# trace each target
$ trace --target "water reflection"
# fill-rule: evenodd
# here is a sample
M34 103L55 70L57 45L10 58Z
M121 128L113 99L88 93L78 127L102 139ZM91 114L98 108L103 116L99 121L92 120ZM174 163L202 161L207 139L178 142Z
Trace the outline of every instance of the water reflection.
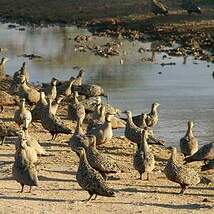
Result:
M201 144L214 140L214 117L213 80L210 75L214 68L213 64L208 67L206 62L197 61L198 64L193 64L193 60L191 57L167 58L162 55L144 51L139 52L139 48L145 50L150 47L150 43L143 44L139 42L129 42L121 39L123 45L119 56L107 58L102 58L89 52L74 52L75 45L74 38L79 34L91 34L86 30L73 27L26 28L26 31L19 31L15 29L8 29L6 24L0 24L0 47L8 49L8 52L0 52L0 56L7 56L10 60L6 67L7 73L12 74L19 69L23 62L26 61L30 71L31 81L48 82L53 76L60 79L67 79L78 73L78 69L74 69L75 65L86 69L86 81L101 84L110 96L110 102L124 110L129 109L135 113L139 113L143 110L147 112L150 108L151 103L155 101L161 103L160 110L160 122L157 128L157 134L165 138L169 143L178 144L179 139L185 132L187 120L195 120L195 133L199 138ZM100 45L114 40L110 38L99 38L95 37L87 43L92 46L96 44ZM17 57L25 53L39 55L43 58L30 60L22 57ZM176 65L160 67L161 62L171 62L176 63ZM119 63L123 58L124 64ZM158 64L146 60L150 59Z

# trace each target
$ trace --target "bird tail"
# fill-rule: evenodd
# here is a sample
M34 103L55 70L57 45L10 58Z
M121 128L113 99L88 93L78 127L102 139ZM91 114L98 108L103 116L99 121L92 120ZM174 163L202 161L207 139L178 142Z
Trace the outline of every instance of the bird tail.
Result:
M125 118L120 117L120 119L126 122L129 121L127 120L129 119Z
M151 144L156 144L164 146L165 145L165 141L160 139L154 138L153 136L149 136L148 143Z
M62 131L64 134L72 134L72 132L69 128L65 127L64 127Z
M208 185L210 185L214 183L214 180L206 176L201 176L201 180L200 183Z
M205 165L201 166L201 171L205 171L209 169L208 165Z
M103 194L103 196L110 197L115 197L115 192L113 190L109 189Z
M193 160L192 156L189 156L185 158L184 161L185 161L184 164L186 164L192 161L193 161Z

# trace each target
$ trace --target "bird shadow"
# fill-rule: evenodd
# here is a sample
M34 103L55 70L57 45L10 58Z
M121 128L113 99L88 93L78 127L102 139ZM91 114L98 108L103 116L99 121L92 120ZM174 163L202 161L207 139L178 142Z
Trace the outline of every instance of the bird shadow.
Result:
M0 118L3 122L14 122L14 118Z
M14 157L14 154L0 154L0 157Z
M69 149L68 144L60 143L62 144L56 143L53 141L44 141L42 142L38 142L43 146L50 147L54 146L61 147L68 147Z
M39 180L42 181L51 181L66 182L76 182L76 180L72 179L64 179L52 177L40 176L39 175Z
M139 192L144 193L150 193L163 194L167 194L171 195L174 194L179 196L183 196L179 194L180 191L176 192L172 191L174 192L171 192L156 190L140 190L136 188L121 188L123 189L118 189L118 191L133 193ZM193 193L189 193L185 192L185 196L187 195L191 196L195 196L210 197L214 197L214 195L213 194L209 194Z
M181 205L174 204L170 204L154 203L146 203L143 202L138 204L140 206L146 206L144 205L150 206L154 206L164 208L173 209L177 209L175 210L180 209L178 210L183 209L187 209L192 210L205 208L205 209L209 208L207 209L211 209L211 206L210 205L200 204L195 204L197 203L191 204L179 204Z
M179 204L181 205L171 204L155 203L138 202L137 203L127 202L115 202L95 200L93 203L104 204L113 204L111 203L118 204L127 204L139 206L154 206L163 208L174 209L178 210L179 209L195 210L198 209L212 209L212 206L203 204L195 204L197 203L191 204Z
M9 165L15 162L13 161L0 161L0 166Z
M25 200L34 201L41 201L52 202L56 203L54 202L65 202L68 200L58 199L45 198L33 197L27 197L24 195L16 196L12 196L0 195L0 199L11 200L22 200L27 201Z
M53 172L58 173L70 175L76 175L76 172L72 171L64 170L65 171L53 170L43 169L43 171Z
M125 156L123 155L128 156L132 156L133 154L128 152L120 151L118 151L118 149L122 150L122 148L120 147L116 148L116 147L111 148L113 147L105 148L107 147L99 147L97 148L100 152L113 155L121 156Z
M0 177L0 180L13 180L15 179L11 176L3 176L5 177Z

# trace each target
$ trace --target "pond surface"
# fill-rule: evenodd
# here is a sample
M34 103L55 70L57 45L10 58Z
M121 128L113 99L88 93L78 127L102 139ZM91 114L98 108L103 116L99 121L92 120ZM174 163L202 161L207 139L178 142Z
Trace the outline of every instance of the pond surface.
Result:
M116 56L108 58L103 58L92 53L88 52L76 52L74 39L76 35L81 34L91 35L87 30L74 27L57 27L39 28L25 27L25 31L19 31L18 28L14 29L9 29L7 24L0 24L0 48L8 48L8 51L0 52L0 57L7 56L10 60L6 67L6 72L11 75L20 68L23 61L25 61L29 67L31 82L49 82L53 76L60 79L65 80L78 73L78 69L74 69L76 65L87 70L84 81L99 84L105 89L110 98L110 103L124 110L131 110L133 114L137 114L150 111L151 104L155 101L160 103L159 112L160 118L158 126L156 128L156 135L167 140L168 145L178 145L180 139L185 133L187 120L191 120L195 121L194 133L199 139L200 145L214 140L214 80L212 76L214 69L214 65L203 61L197 61L189 56L185 65L182 57L162 58L163 54L157 54L156 59L156 63L144 62L140 59L151 57L151 52L139 53L139 47L149 48L151 43L131 42L124 40L120 40L122 44L120 56ZM95 37L88 43L95 44L103 44L114 40L110 38L100 37ZM42 56L42 58L30 60L19 56L24 54L34 54ZM176 65L161 67L160 62L175 62ZM122 58L125 64L119 63ZM116 133L122 135L123 130Z

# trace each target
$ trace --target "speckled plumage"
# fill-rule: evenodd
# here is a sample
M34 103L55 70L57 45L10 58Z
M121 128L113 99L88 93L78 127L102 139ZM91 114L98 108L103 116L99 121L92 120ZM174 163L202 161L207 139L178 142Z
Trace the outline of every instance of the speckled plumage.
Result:
M52 140L54 140L57 136L57 135L61 133L66 134L71 134L72 132L69 128L68 129L62 121L61 121L59 117L57 117L48 111L46 110L45 110L41 112L42 116L41 119L41 123L44 129L45 129L50 132L50 133L52 136Z
M148 136L148 130L144 129L143 131L142 129L141 141L140 146L137 150L134 157L134 163L133 161L134 167L137 171L138 171L140 175L140 179L142 179L142 174L144 174L145 173L147 177L147 180L149 180L149 173L151 173L155 166L155 160L154 156L150 150L147 142Z
M197 138L195 138L192 132L193 124L192 120L191 122L190 120L188 123L188 128L186 133L185 136L180 139L180 148L182 153L186 156L193 155L194 153L198 151L198 142Z
M40 94L40 99L32 109L31 111L32 117L32 121L36 121L41 119L41 115L43 115L40 113L46 109L48 109L48 105L47 101L45 97L45 93L41 91Z
M178 164L176 159L177 155L176 147L172 149L172 154L165 167L164 172L167 178L172 181L177 183L180 184L181 188L182 188L180 194L183 194L184 192L189 186L196 185L200 182L200 177L198 173L195 170L184 165Z
M119 171L119 168L115 162L108 157L101 153L96 149L96 137L92 135L93 136L89 136L90 140L89 141L89 145L86 150L86 153L87 159L92 168L93 168L99 172L103 177L106 181L107 175L105 174L114 173L115 173Z
M186 158L185 159L186 163L192 162L195 161L209 160L213 160L214 158L214 142L207 144L201 147L197 152L190 156Z
M76 85L72 86L72 91L77 91L80 95L84 95L88 98L90 97L101 96L105 96L104 91L104 90L101 86L97 85L89 84L84 84L80 85Z
M90 165L87 160L85 150L86 149L82 148L78 150L77 151L78 155L80 159L79 166L76 176L77 181L80 186L83 190L87 191L90 195L89 199L87 200L90 200L93 195L95 195L95 199L97 195L109 197L113 197L116 195L115 194L107 185L105 181L99 172L98 172L90 166Z
M82 126L79 120L78 119L76 126L74 134L72 136L69 141L69 144L71 148L74 152L79 148L82 147L86 149L89 144L89 142L87 136L85 136L85 134L82 128Z

